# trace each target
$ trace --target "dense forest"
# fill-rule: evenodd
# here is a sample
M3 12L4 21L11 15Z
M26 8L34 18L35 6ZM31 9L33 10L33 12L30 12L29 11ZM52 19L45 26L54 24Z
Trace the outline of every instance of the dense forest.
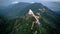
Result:
M16 17L18 18L8 20L6 17L4 20L4 17L0 17L0 34L34 34L34 31L37 30L39 32L36 34L59 34L57 30L48 24L44 22L42 18L39 18L39 19L41 23L41 25L40 26L34 25L33 29L31 31L32 22L35 21L35 20L36 19L31 16L26 16L28 17L25 16L24 18L20 17Z
M40 3L35 3L31 4L27 3L20 3L16 4L10 5L4 9L0 9L0 34L34 34L34 33L37 29L37 34L60 34L60 15L56 13L47 7L43 5ZM39 16L39 20L40 24L39 26L35 24L34 25L33 29L31 29L32 23L34 21L36 21L35 18L29 15L28 14L29 9L31 9L34 13L35 15Z

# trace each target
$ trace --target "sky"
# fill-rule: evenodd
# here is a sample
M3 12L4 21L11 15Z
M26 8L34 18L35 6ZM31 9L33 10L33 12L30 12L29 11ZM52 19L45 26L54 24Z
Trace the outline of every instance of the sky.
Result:
M4 4L9 5L11 2L12 4L16 2L16 3L19 2L31 2L29 3L34 2L46 2L44 1L51 2L60 2L60 0L0 0L0 5L6 5Z
M47 6L47 7L52 8L54 8L54 11L56 8L57 10L60 9L59 5L60 7L60 4L59 3L55 4L57 3L44 3L47 2L60 2L60 0L0 0L0 6L7 6L11 4L15 4L21 2L25 2L32 3L36 2L41 3ZM53 9L52 9L52 10L53 10Z

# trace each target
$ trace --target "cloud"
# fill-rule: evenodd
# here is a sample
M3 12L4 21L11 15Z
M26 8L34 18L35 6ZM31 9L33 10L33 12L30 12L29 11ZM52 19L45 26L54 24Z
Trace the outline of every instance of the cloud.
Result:
M43 0L46 1L56 2L60 2L60 0Z
M11 3L13 4L20 3L18 1L14 1L14 2Z

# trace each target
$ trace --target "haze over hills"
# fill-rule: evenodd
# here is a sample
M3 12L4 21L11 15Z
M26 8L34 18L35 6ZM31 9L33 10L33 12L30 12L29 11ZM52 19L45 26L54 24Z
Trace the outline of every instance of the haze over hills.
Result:
M16 16L23 16L27 14L29 10L30 9L34 11L34 13L38 13L39 12L41 14L45 14L46 13L47 15L47 13L52 15L50 16L54 18L54 16L58 17L60 15L58 15L54 12L45 6L44 6L40 3L32 3L34 4L26 3L17 3L19 4L8 5L10 6L6 7L6 9L4 9L0 10L0 14L1 14L8 17L9 18L16 18ZM42 16L44 15L40 15ZM49 16L50 15L48 15L48 16ZM57 19L57 18L56 17L56 19Z
M41 2L41 3L49 8L53 11L57 13L58 14L60 14L60 2Z
M22 9L31 3L24 3L20 2L22 3L12 4L6 7L1 7L0 12L1 13L3 14L1 15L10 16L8 17L12 16L10 17L15 16L22 10L20 9Z
M34 12L35 15L39 15L40 18L39 18L42 25L44 28L41 28L43 29L46 28L48 30L48 32L52 32L48 34L53 34L53 33L56 34L60 32L59 30L60 30L60 15L51 10L49 8L41 4L41 3L33 3L31 4L31 3L18 3L18 4L13 4L13 5L10 5L4 9L0 9L0 14L6 17L6 18L11 19L10 21L7 21L7 25L10 24L9 26L7 26L8 29L6 29L6 34L8 32L9 34L10 30L7 30L11 28L8 28L11 25L11 27L13 27L13 28L16 26L12 24L18 23L17 24L23 23L23 25L21 27L25 26L25 24L29 22L29 24L33 21L33 18L30 19L29 17L28 21L26 21L26 18L24 18L22 19L22 18L17 18L17 17L21 17L21 16L24 17L24 16L27 17L28 16L28 13L30 9ZM23 32L21 29L22 32L19 31L20 33L19 34ZM5 31L2 28L3 32ZM4 21L5 22L4 20L2 22ZM4 28L5 26L3 27ZM41 20L41 19L43 19ZM16 21L16 20L18 20ZM25 22L27 22L25 23ZM19 25L18 26L19 27ZM14 27L13 26L14 26ZM22 29L22 28L21 28ZM14 30L14 29L13 29ZM26 31L25 31L26 32Z
M59 27L58 23L59 25L60 15L57 14L48 8L39 3L35 3L33 4L32 4L28 6L26 7L28 8L23 9L25 10L22 10L24 14L22 15L24 15L30 10L28 9L34 10L32 11L36 14L39 13L41 18L44 20L47 20L45 21L53 27L53 28L57 28L54 26L57 26L58 25ZM24 11L25 11L25 12L24 13ZM57 25L56 24L57 22Z
M59 19L60 16L45 6L44 6L40 3L32 3L34 4L26 3L17 3L19 4L14 4L7 7L6 9L0 10L1 12L0 13L7 17L7 18L11 18L9 19L18 17L23 16L24 16L28 13L29 9L34 10L32 11L36 14L37 13L42 14L40 15L48 21L49 19L49 22L52 21L53 18L54 22L56 21L56 23L59 22L60 17Z
M16 17L19 12L21 13L21 11L23 8L27 8L25 7L31 4L34 5L31 3L25 3L21 2L19 3L10 5L7 7L2 7L4 8L0 11L0 15L1 13L7 16L13 16L14 14ZM41 5L42 5L42 4L41 3Z
M22 16L28 13L29 9L32 9L34 11L35 14L36 12L40 12L40 14L46 13L47 14L47 13L50 13L51 14L50 12L52 12L52 15L56 15L58 17L58 15L56 15L56 13L50 10L49 8L47 8L46 6L44 6L41 3L33 3L33 4L30 4L30 3L17 3L17 4L10 5L9 6L5 8L4 6L3 9L0 10L0 14L4 15L10 18L15 18L16 16ZM39 11L43 9L43 11ZM53 16L51 16L52 18ZM41 9L39 10L39 9ZM44 11L45 11L45 12Z
M41 3L49 8L54 11L60 11L59 9L60 7L60 2L41 2Z

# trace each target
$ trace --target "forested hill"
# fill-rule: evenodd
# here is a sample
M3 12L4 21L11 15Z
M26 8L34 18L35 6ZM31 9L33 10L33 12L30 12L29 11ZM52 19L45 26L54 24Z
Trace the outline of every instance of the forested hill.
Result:
M9 10L6 8L6 10L4 9L6 11L6 13L3 13L4 12L3 10L1 12L4 14L6 14L6 16L0 16L0 34L34 34L34 31L37 30L38 31L37 34L60 34L60 27L59 26L60 26L60 15L57 14L48 8L40 3L33 3L33 4L25 4L25 7L24 7L23 6L21 7L22 9L20 10L20 8L19 7L20 5L19 4L16 4L12 6L16 6L12 8L11 6L11 9L9 8ZM34 12L34 14L39 16L39 22L41 23L39 27L36 25L33 27L33 29L31 30L32 22L35 21L35 18L29 15L28 15L28 13L30 9ZM18 8L17 7L18 6ZM16 7L16 9L15 8ZM22 4L23 5L23 4ZM3 12L2 12L3 11ZM11 12L10 12L11 11Z

